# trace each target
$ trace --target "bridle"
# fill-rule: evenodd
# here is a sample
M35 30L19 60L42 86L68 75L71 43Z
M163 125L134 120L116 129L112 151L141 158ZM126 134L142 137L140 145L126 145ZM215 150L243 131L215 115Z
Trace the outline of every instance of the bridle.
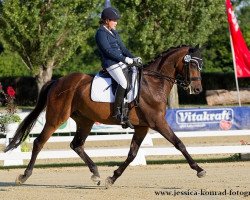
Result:
M192 53L187 53L189 54L185 55L183 59L184 63L184 68L183 66L184 74L184 80L182 82L184 88L188 87L191 82L193 81L197 81L202 80L201 76L197 77L190 77L190 73L189 72L191 63L193 62L196 66L196 69L199 71L203 70L202 69L203 62L201 58L194 56L192 56Z
M184 71L184 77L182 76L178 76L174 78L169 76L163 75L160 73L156 71L145 68L142 69L145 71L147 71L147 73L143 73L143 75L153 76L159 79L166 80L171 83L173 84L177 84L178 85L186 90L192 81L196 81L201 80L201 77L190 77L190 72L189 74L190 66L191 62L195 63L197 71L201 71L202 69L203 62L201 58L191 55L193 54L189 52L183 57L184 65L183 69Z

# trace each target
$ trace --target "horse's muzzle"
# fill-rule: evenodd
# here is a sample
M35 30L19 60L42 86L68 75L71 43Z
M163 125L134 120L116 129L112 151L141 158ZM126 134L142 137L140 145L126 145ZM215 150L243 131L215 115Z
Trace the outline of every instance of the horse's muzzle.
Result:
M196 87L198 88L194 88L194 94L198 94L202 92L203 91L202 87Z
M188 90L189 88L189 94L198 94L202 92L203 90L201 85L197 85L195 86L189 85Z

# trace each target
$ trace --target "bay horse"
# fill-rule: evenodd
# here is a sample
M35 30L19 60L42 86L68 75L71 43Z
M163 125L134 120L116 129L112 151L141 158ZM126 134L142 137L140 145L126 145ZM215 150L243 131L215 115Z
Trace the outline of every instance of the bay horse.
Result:
M122 174L126 168L133 160L136 156L142 142L150 128L158 132L178 149L186 159L191 168L197 172L197 177L203 177L207 173L195 162L187 151L185 146L179 138L174 133L165 118L167 103L167 98L174 83L176 83L185 88L189 88L191 93L199 94L202 90L201 77L202 62L201 51L199 47L184 46L173 47L164 52L143 67L140 86L139 101L139 105L132 107L129 114L129 118L134 127L134 132L127 158L114 172L113 176L109 177L104 181L107 188L113 184ZM97 166L85 152L84 145L86 139L90 133L92 127L95 122L99 122L105 124L120 124L116 119L112 117L113 103L102 103L92 101L90 97L91 82L94 75L79 73L73 73L53 81L50 81L45 84L40 92L35 108L29 114L20 124L13 138L4 151L6 152L17 147L26 139L38 117L41 112L46 108L46 122L42 131L34 141L32 153L30 161L26 169L23 174L18 176L16 180L16 184L22 184L31 176L36 159L43 146L60 125L64 123L70 117L76 122L77 128L75 135L70 146L80 157L86 164L92 174L91 179L98 184L100 184L100 175Z

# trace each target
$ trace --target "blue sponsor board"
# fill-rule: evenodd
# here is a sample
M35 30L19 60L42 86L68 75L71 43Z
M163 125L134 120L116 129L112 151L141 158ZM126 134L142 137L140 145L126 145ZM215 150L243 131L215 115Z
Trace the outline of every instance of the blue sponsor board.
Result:
M213 130L231 130L250 129L250 107L226 107L224 108L208 108L186 109L168 109L166 114L166 118L171 128L175 131L190 131Z

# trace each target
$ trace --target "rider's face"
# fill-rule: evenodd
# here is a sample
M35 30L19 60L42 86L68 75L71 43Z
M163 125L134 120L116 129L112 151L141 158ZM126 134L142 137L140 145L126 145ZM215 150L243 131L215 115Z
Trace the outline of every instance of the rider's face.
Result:
M115 30L117 24L117 20L108 20L107 24L109 29L114 29Z

